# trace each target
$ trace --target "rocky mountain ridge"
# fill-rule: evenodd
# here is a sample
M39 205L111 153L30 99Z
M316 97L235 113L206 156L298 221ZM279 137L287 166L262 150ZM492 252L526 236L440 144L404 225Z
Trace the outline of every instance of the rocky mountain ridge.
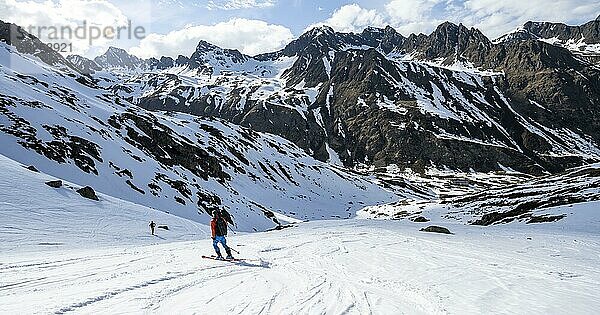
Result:
M195 53L184 63L162 70L148 70L112 84L113 90L124 98L147 109L178 111L201 116L219 117L259 131L276 134L294 142L317 159L324 161L338 161L346 166L395 164L416 169L435 167L482 171L499 170L506 167L533 174L553 172L595 161L600 157L597 106L600 96L598 68L560 46L528 37L493 42L476 29L445 22L429 35L412 35L406 38L390 27L383 29L369 28L359 34L337 32L325 26L310 30L278 52L251 57L204 42L199 43Z

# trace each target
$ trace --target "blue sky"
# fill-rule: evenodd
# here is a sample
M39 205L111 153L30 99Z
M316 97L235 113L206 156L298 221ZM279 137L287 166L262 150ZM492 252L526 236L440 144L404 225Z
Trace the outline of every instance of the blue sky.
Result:
M529 20L539 20L580 24L596 18L600 13L600 1L594 0L373 0L338 1L294 0L153 0L0 0L0 19L16 23L22 26L65 25L75 27L82 24L83 20L100 27L121 26L131 20L134 26L143 26L147 35L144 39L128 38L117 39L99 38L90 44L89 40L71 39L75 53L91 57L100 54L110 45L122 47L141 57L190 55L199 40L203 39L223 47L238 49L248 54L254 54L277 50L310 27L327 24L339 31L358 32L366 27L391 25L404 35L421 32L428 33L441 23L447 20L478 28L492 39L514 29ZM41 40L52 41L43 35Z

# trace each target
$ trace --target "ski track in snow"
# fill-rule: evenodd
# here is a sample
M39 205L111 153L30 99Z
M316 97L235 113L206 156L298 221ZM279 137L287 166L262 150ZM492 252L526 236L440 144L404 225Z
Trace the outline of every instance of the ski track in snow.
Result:
M555 313L590 314L600 306L600 298L596 293L600 285L600 272L596 269L600 262L600 240L597 235L546 233L530 228L501 227L483 228L458 225L449 227L456 235L443 235L418 232L419 225L411 223L356 220L305 223L282 231L229 237L230 243L249 261L237 263L214 261L199 257L212 252L210 240L179 242L144 246L122 245L118 247L75 250L62 249L33 253L3 255L0 267L0 309L4 313L161 313L296 314L463 314L496 313L549 314Z

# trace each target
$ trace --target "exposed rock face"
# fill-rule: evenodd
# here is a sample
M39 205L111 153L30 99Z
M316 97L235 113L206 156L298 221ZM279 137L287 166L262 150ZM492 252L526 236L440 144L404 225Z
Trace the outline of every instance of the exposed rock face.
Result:
M433 166L465 170L487 171L500 169L500 165L528 173L557 172L598 158L599 118L594 113L600 100L600 71L575 57L566 49L534 39L547 35L551 27L528 23L523 31L532 36L492 43L479 30L444 22L430 35L411 35L407 39L390 27L384 29L370 28L359 34L338 33L328 27L320 27L307 32L278 52L252 57L201 41L191 58L183 57L142 60L114 47L95 60L107 67L162 69L177 66L216 78L205 86L190 86L185 83L185 77L171 73L149 72L113 86L114 92L147 109L185 112L200 116L216 116L255 130L280 135L292 141L316 158L325 161L337 158L347 166L370 164L378 166L393 164L417 170ZM489 71L482 74L452 70L426 64L420 61L446 66L462 64ZM580 27L565 27L563 33L585 34L593 37L594 21ZM279 70L271 65L288 57L293 63ZM265 96L251 97L271 85L281 85ZM278 70L282 77L272 78ZM91 173L93 161L87 161ZM406 56L415 61L404 61Z
M404 48L403 47L406 41L406 38L400 34L393 28L390 26L388 26L383 29L371 27L366 29L361 33L361 37L364 39L366 44L371 47L375 47L380 50L385 54L396 53L402 53Z
M278 224L275 212L291 211L300 219L346 217L369 203L392 201L396 196L380 187L365 176L349 172L318 161L289 141L271 134L263 134L217 118L199 117L173 112L150 112L119 96L131 85L124 85L119 89L110 86L111 80L130 80L159 88L166 88L171 79L173 88L187 79L183 76L136 68L130 72L120 69L111 75L104 71L90 76L102 83L95 86L81 86L80 77L49 66L38 59L18 52L14 47L0 42L0 122L1 154L21 163L35 163L44 173L78 185L92 187L97 192L205 223L213 210L226 209L234 216L241 231L269 230ZM95 199L90 188L80 192L89 198ZM193 70L182 66L182 70L189 74ZM235 111L231 108L232 117L238 117Z
M15 47L18 52L32 55L39 58L47 64L66 70L70 70L75 71L77 68L72 64L57 53L34 36L28 33L22 28L17 25L0 21L0 41Z
M164 70L175 66L175 61L170 57L164 57L164 56L159 59L161 60L154 58L150 58L147 62L148 65L150 69Z
M175 61L175 65L178 66L183 66L188 64L190 60L189 58L185 56L179 55L177 59Z
M430 36L411 36L405 42L403 46L404 51L412 54L418 58L430 60L441 60L441 64L446 65L450 65L456 62L465 60L465 56L468 60L484 58L485 54L492 46L491 41L483 34L478 30L474 28L469 29L462 25L456 25L449 22L445 22L439 26Z
M99 65L94 61L79 55L71 55L66 57L66 59L72 63L79 71L81 73L90 75L102 70L102 67Z
M98 201L99 201L99 199L96 194L93 188L88 186L82 188L77 190L77 194L78 192L82 197L93 200Z
M527 22L524 26L524 30L525 30L541 38L547 39L556 38L561 41L566 42L570 40L575 41L580 41L587 44L600 44L600 21L597 19L579 26L572 26L561 23L539 22Z
M600 200L600 165L595 164L590 166L582 166L563 173L536 178L517 185L504 185L500 187L489 189L469 195L451 198L443 203L450 205L455 209L461 209L452 215L468 218L470 224L486 226L490 225L508 223L516 221L528 223L553 222L562 219L564 216L560 207L573 204ZM557 213L547 214L543 211L554 207Z
M596 64L600 64L600 20L597 19L581 25L567 25L563 23L537 22L527 22L519 32L523 34L519 37L529 36L533 39L538 39L568 49L579 58Z

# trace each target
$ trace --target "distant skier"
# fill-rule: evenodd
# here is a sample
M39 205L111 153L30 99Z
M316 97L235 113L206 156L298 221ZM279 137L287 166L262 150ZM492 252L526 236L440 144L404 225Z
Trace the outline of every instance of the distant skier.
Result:
M231 249L227 246L226 241L227 232L228 228L227 224L232 222L230 215L226 211L218 210L214 210L213 213L213 217L211 221L211 229L213 242L213 246L215 250L217 255L217 259L223 259L218 244L221 243L225 250L227 254L226 259L234 259L231 252Z
M154 221L151 221L149 225L149 226L151 230L151 234L154 235L155 235L155 229L156 225Z

